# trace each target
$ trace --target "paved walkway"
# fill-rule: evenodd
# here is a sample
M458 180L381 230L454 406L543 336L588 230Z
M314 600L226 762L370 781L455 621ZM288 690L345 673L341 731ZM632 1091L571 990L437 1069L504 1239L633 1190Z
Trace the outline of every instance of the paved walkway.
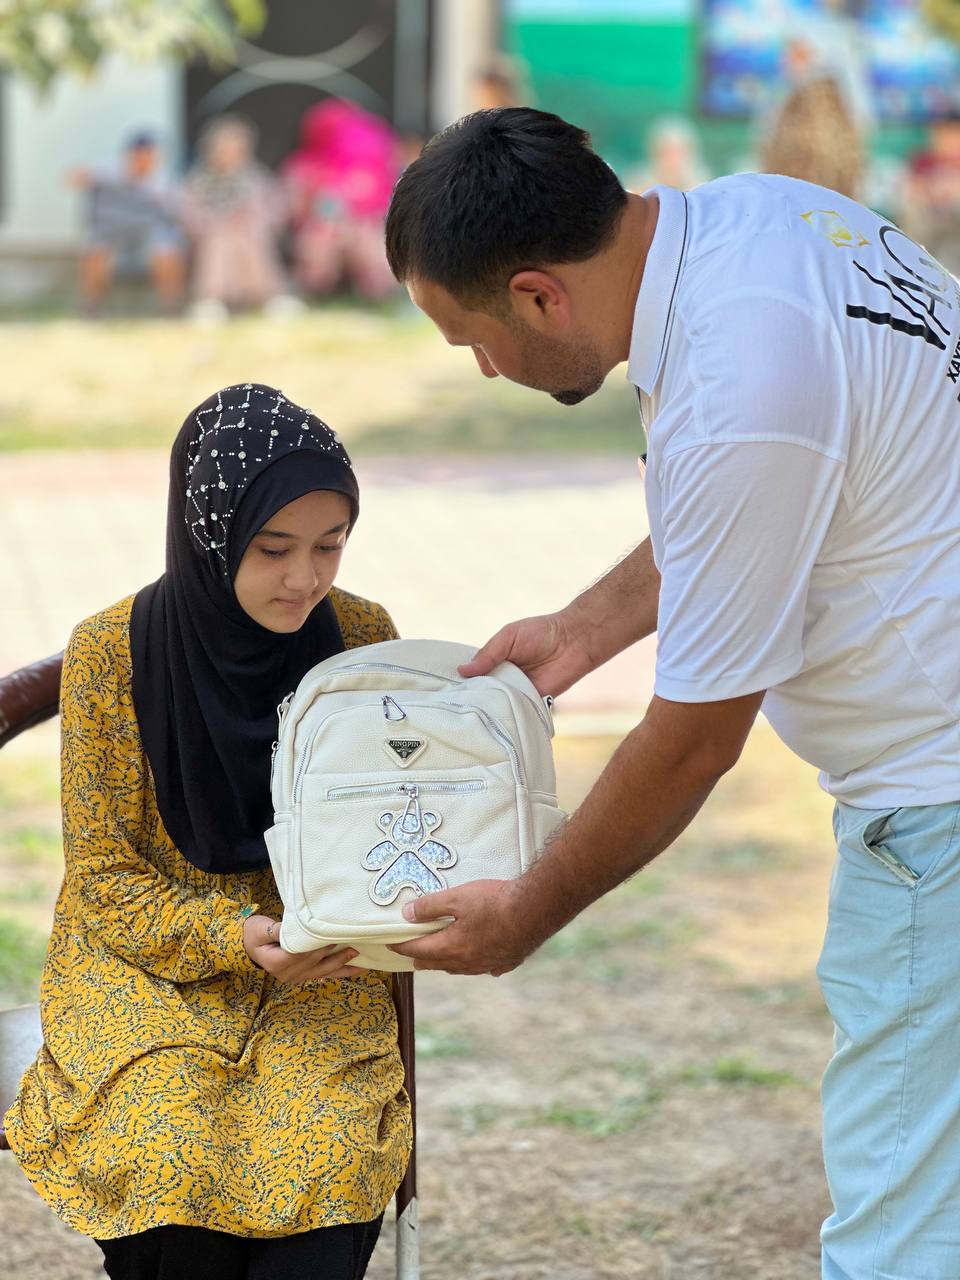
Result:
M647 532L641 485L630 459L563 458L541 460L505 458L435 462L400 459L357 463L363 511L340 572L341 585L386 604L403 635L452 639L479 644L507 620L556 608L593 580ZM145 584L162 572L167 458L157 451L102 453L38 453L0 456L0 673L62 648L75 622ZM653 643L645 642L613 661L564 697L557 711L589 715L594 724L639 716L652 690Z

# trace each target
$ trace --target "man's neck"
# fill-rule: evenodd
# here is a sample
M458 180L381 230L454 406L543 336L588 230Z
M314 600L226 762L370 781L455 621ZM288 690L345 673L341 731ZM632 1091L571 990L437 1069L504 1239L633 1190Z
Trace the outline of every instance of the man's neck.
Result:
M655 234L659 213L659 199L653 194L642 196L630 194L609 256L611 297L617 339L616 352L618 363L628 358L633 328L634 314L649 251Z

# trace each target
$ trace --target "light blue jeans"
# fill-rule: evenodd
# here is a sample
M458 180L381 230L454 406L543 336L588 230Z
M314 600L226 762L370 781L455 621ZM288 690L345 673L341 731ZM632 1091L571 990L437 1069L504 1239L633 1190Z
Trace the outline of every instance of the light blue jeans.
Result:
M839 852L830 892L829 921L817 975L835 1026L835 1052L823 1080L824 1159L834 1210L822 1229L822 1280L960 1280L960 803L869 811L838 804L834 820Z

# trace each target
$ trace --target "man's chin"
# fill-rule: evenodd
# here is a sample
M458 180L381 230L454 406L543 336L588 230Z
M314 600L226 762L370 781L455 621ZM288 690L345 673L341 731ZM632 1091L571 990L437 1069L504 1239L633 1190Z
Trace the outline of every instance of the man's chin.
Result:
M550 393L552 398L559 403L566 406L573 406L578 404L599 390L599 386L583 389L571 389Z

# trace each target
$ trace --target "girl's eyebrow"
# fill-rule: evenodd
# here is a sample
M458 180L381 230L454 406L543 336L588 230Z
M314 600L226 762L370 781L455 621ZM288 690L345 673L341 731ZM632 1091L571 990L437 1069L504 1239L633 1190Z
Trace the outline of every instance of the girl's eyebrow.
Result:
M265 527L258 531L256 537L264 536L273 538L295 540L296 535L283 531L271 529ZM348 527L349 521L347 520L327 530L320 536L325 537L344 531Z

